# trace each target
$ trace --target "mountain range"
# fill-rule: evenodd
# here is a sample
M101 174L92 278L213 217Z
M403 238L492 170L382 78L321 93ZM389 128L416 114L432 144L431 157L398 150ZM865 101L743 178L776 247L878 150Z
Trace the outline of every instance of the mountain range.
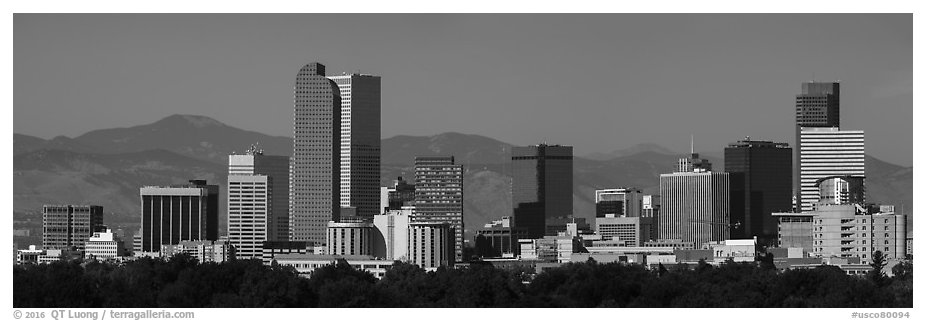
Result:
M176 184L192 179L207 179L210 184L219 184L224 200L227 170L227 155L245 150L255 142L269 155L291 155L292 141L290 137L272 136L229 126L209 117L189 115L173 115L150 124L124 128L95 130L74 138L59 136L50 140L14 133L14 211L21 216L41 218L42 204L103 204L107 223L131 229L138 224L138 190L140 186ZM455 133L443 133L431 136L396 136L382 140L382 185L389 185L398 175L414 180L413 156L436 155L454 155L457 162L464 165L464 227L469 233L493 220L511 214L510 144L484 136ZM670 172L678 158L684 155L654 144L640 144L627 149L574 158L574 212L576 216L594 219L594 189L628 186L639 187L646 193L658 193L658 174ZM866 187L870 201L903 206L905 213L912 213L912 167L897 166L868 156L866 160ZM718 168L724 162L711 152L704 156ZM224 213L224 201L220 202L220 213ZM220 229L224 230L225 219L221 218Z

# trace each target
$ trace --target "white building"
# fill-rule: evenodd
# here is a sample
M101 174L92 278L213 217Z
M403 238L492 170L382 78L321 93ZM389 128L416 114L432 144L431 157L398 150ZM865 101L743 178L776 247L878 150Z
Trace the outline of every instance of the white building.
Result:
M686 158L680 159L678 170L672 174L660 174L660 188L661 202L660 213L658 217L658 239L673 239L700 244L711 241L720 241L729 239L730 205L729 174L722 172L712 172L709 161L699 159L697 154L693 153L690 159Z
M378 258L384 258L388 260L397 260L404 261L408 259L409 224L413 213L413 209L409 207L401 210L395 210L387 211L385 214L373 216L373 222L374 228L373 232L372 255Z
M228 166L227 228L229 240L236 249L236 257L240 259L261 258L263 241L288 241L289 157L264 155L254 144L243 155L229 155Z
M115 236L111 229L108 229L104 232L95 232L89 239L86 244L84 256L87 258L92 258L105 260L108 259L115 259L124 255L123 251L122 240Z
M810 211L814 209L814 205L820 198L819 192L816 186L817 181L823 178L834 176L850 176L865 177L865 140L864 131L858 130L841 130L837 127L801 127L799 132L798 157L800 191L798 196L800 211Z
M273 260L279 265L292 267L303 277L310 277L312 272L316 269L329 265L336 264L338 260L344 259L353 268L369 272L380 280L385 274L387 269L393 265L394 261L390 260L379 260L375 259L370 256L358 255L349 255L345 256L331 255L303 254L282 254L276 256Z

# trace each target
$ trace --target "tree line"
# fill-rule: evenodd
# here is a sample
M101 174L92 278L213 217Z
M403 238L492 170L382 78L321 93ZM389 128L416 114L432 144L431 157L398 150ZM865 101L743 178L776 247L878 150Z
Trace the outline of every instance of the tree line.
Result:
M240 260L221 263L200 263L186 255L178 255L169 260L144 258L119 264L90 261L56 262L51 264L14 266L14 306L18 308L68 307L73 308L186 308L381 307L757 307L913 307L912 262L893 266L893 277L886 277L880 266L864 277L847 275L837 267L825 266L809 269L778 271L769 262L749 263L726 262L717 267L704 263L649 270L639 265L587 262L569 263L533 276L532 271L499 269L487 264L475 264L463 269L443 268L430 272L411 264L396 262L380 281L368 272L353 269L344 261L317 269L308 278L302 277L291 267L263 265L259 260Z

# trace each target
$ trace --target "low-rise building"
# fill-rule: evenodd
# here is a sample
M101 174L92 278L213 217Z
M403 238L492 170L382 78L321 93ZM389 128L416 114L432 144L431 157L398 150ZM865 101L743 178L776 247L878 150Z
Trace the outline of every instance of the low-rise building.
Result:
M315 251L316 246L313 242L297 241L265 241L262 245L262 263L269 266L273 260L277 255L290 254L322 254Z
M324 266L336 264L338 260L344 260L353 268L369 272L380 280L385 274L387 269L393 265L394 261L390 260L379 260L367 255L345 255L347 256L333 255L299 254L279 254L272 260L282 266L291 266L298 272L300 276L309 277L314 270Z
M197 260L202 263L211 262L221 263L234 258L233 250L228 239L216 241L182 241L174 245L167 244L161 245L161 249L160 253L161 257L168 258L180 253L186 253Z
M124 250L122 246L122 240L114 235L111 229L107 229L105 232L95 232L86 243L85 250L85 257L93 259L106 260L116 259L120 257L124 256Z

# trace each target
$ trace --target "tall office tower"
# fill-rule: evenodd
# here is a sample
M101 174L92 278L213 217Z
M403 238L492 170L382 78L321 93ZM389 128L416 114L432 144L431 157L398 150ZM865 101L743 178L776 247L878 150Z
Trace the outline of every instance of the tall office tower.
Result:
M831 127L803 127L799 134L798 166L800 187L797 199L800 211L812 211L815 203L819 200L818 180L835 176L846 176L865 177L865 170L864 131L858 130L843 130Z
M261 258L262 253L262 242L267 241L288 241L288 181L289 157L263 155L263 151L252 145L244 155L229 155L228 198L227 208L228 212L227 231L230 243L235 246L237 259Z
M181 241L206 240L218 240L218 209L219 187L215 185L207 185L205 180L190 180L190 184L166 186L147 186L140 188L141 210L141 226L140 230L141 240L140 252L155 252L160 251L162 245L172 245L177 244Z
M680 240L684 242L694 242L695 246L711 241L722 241L730 238L730 229L729 174L722 172L713 172L707 167L690 167L680 166L680 169L689 169L693 171L677 171L672 174L660 174L660 182L661 206L658 221L658 235L661 240ZM700 162L697 155L693 153L691 159L685 160L680 160L679 164L695 164Z
M339 87L341 100L340 107L340 207L356 208L356 215L369 217L382 213L379 204L381 125L381 78L377 76L357 74L344 74L339 76L329 76Z
M802 86L801 94L796 95L795 106L795 149L793 154L792 181L792 192L796 211L809 210L803 206L802 196L801 165L801 133L803 128L812 128L817 127L836 128L840 127L840 84L836 82L804 82Z
M68 250L74 247L78 250L83 251L86 243L95 232L100 232L103 228L103 215L102 206L92 205L43 205L43 249L49 249Z
M560 217L567 217L572 215L573 198L573 167L572 146L551 145L541 144L532 146L518 147L512 147L512 196L513 210L516 227L525 229L528 238L535 239L543 237L546 229L547 221Z
M310 241L320 244L325 242L327 223L332 220L338 221L340 205L339 199L340 183L340 128L341 120L340 113L341 105L340 90L335 82L325 77L325 66L319 63L311 63L304 66L298 73L294 91L294 133L292 162L290 166L289 213L289 240L294 241Z
M413 222L442 223L449 223L455 234L454 249L456 261L462 263L463 239L463 166L454 164L454 156L417 156L415 160L415 214L412 219Z
M642 203L643 195L639 189L633 188L619 188L615 189L595 190L596 213L596 217L604 217L609 214L615 217L638 217L642 216Z
M791 159L792 151L788 144L768 141L757 141L747 138L730 144L724 149L724 168L730 175L730 207L731 239L745 239L757 237L760 243L770 245L776 243L778 232L776 219L772 216L772 212L785 212L791 209L792 186L791 171L792 166Z
M418 265L423 268L428 269L432 269L441 266L451 266L455 263L454 246L454 235L456 234L451 225L446 223L426 222L414 222L409 224L408 231L408 258L410 263Z

